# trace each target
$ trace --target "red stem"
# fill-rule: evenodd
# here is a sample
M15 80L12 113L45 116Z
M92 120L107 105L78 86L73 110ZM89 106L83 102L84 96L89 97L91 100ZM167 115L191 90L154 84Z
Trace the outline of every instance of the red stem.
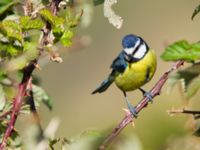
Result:
M103 150L116 138L127 125L133 121L134 117L130 112L126 114L126 115L118 125L112 132L112 133L108 135L108 136L99 148L99 150ZM164 73L158 81L150 91L151 94L153 98L158 95L159 95L163 86L167 80L169 76L169 74L173 71L177 69L182 65L183 65L184 61L177 61L168 71ZM147 106L149 101L147 97L144 97L135 107L137 113L138 113Z
M29 82L29 80L33 71L35 67L34 65L35 61L32 62L32 63L23 70L24 76L23 74L23 78L21 82L18 86L18 91L16 97L14 98L12 111L10 120L8 124L8 126L5 132L4 136L2 140L2 143L0 145L0 150L3 150L5 148L7 139L9 138L14 128L15 123L19 112L21 107L23 97L25 96L27 86Z

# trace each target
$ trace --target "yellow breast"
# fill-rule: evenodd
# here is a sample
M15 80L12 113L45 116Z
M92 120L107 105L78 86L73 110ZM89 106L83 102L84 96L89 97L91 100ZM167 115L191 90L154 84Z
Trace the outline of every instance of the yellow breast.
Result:
M153 76L155 72L156 68L156 56L154 51L153 50L149 50L145 57L140 60L140 61L129 64L124 72L116 76L115 81L116 85L123 91L131 91L137 89L149 81Z

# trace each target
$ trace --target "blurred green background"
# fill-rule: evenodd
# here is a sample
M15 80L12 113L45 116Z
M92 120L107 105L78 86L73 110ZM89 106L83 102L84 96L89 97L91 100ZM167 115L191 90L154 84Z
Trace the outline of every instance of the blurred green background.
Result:
M124 35L131 33L139 35L145 39L151 48L156 50L158 62L158 67L155 75L151 82L144 86L147 91L154 85L159 78L172 64L163 62L159 57L164 50L165 46L175 41L185 39L191 42L199 41L200 37L200 32L199 28L200 22L200 16L197 16L192 22L191 16L194 9L199 3L199 1L191 0L153 0L149 1L145 0L120 0L114 7L115 12L124 19L123 27L119 30L113 27L103 15L103 4L94 8L92 16L92 21L89 27L85 28L79 27L77 34L91 37L91 43L87 47L75 50L69 53L67 49L62 51L61 55L64 61L63 63L59 64L51 62L42 68L42 71L35 71L35 74L40 77L42 86L53 99L53 111L49 112L45 106L40 108L40 113L43 127L46 126L52 117L59 117L61 121L57 134L58 137L64 137L71 138L79 134L87 129L94 129L101 132L114 128L124 116L124 112L121 108L126 108L122 92L113 84L105 93L101 94L91 95L91 93L110 72L109 68L112 61L121 50L121 40ZM186 123L187 118L184 114L171 117L165 112L173 107L177 108L182 106L183 102L177 86L171 93L167 95L167 89L164 85L161 95L155 98L153 105L150 105L141 112L137 120L135 120L135 127L129 126L121 133L128 136L132 136L139 141L139 145L145 150L153 150L164 149L165 144L171 139L175 137L180 137L186 134L189 129ZM142 95L139 91L135 91L128 94L129 98L134 105L140 100ZM198 102L195 102L200 94L193 98L196 108L198 108ZM119 149L126 150L122 143Z

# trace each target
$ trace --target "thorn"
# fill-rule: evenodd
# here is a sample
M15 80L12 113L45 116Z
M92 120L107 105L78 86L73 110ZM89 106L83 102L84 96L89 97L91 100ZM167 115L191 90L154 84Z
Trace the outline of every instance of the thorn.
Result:
M131 126L132 124L132 128L133 126L135 129L135 124L132 120Z
M170 112L173 110L168 110L166 111L169 116L172 117L174 116L174 113Z
M124 114L129 115L131 113L128 109L124 108L121 109L126 113Z

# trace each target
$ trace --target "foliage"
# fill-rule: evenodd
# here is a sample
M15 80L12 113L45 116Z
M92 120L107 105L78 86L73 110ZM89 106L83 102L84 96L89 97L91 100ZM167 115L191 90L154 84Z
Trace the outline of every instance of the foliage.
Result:
M161 56L162 59L166 61L173 61L184 60L192 64L191 66L182 70L178 71L174 74L171 77L169 81L170 88L171 88L179 81L181 81L183 89L187 98L190 98L196 94L200 87L199 79L200 71L200 65L198 62L200 59L200 43L198 42L190 44L188 41L184 40L180 41L178 41L168 46L165 50Z
M167 47L161 56L161 58L165 61L174 61L183 60L188 63L190 63L189 66L172 74L168 81L168 87L171 91L174 86L178 83L181 83L181 91L187 100L189 100L197 94L200 89L200 42L190 43L186 40L181 40L175 42ZM196 15L200 12L200 5L198 5L195 9L192 15L192 21ZM194 119L199 119L199 113L196 117L196 114L191 110L189 114L192 114L194 117ZM199 137L200 130L199 125L197 129L193 134ZM192 149L190 148L185 148L188 149Z
M0 131L1 142L7 127L13 107L12 108L12 103L17 95L19 85L22 81L25 75L23 71L28 65L34 61L37 62L41 55L49 54L55 62L61 62L61 58L54 51L54 45L59 43L65 46L71 46L75 29L79 23L83 12L80 9L78 12L71 8L67 1L57 8L59 12L53 12L52 7L48 7L54 2L34 1L26 0L23 5L20 1L0 1L0 19L1 17L0 26L0 75L0 119L1 117L0 125L1 133ZM30 82L27 87L25 96L20 110L20 114L28 114L33 113L37 121L36 107L38 108L41 102L51 110L53 106L52 101L48 94L38 85L33 84ZM14 131L8 141L7 148L11 148L21 146L21 142L20 137L17 132ZM44 36L45 33L50 35L42 39L39 37ZM27 101L31 98L33 98L33 102ZM54 143L56 141L51 141L50 145ZM24 15L22 15L22 10L24 11ZM36 68L39 64L35 64Z
M200 43L198 42L190 44L185 40L181 40L183 41L179 41L172 44L168 46L165 50L165 51L161 56L162 59L166 61L171 61L184 60L189 62L193 62L199 60L200 58Z

